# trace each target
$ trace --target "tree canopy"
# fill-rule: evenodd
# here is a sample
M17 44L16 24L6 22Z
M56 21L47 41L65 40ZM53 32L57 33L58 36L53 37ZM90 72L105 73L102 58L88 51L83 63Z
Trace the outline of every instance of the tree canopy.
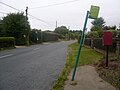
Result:
M91 31L101 31L102 29L102 27L96 26L92 26Z
M95 19L95 20L91 22L93 26L92 25L91 31L101 31L103 29L105 22L103 18L101 17L97 19Z
M0 36L2 36L2 20L0 20Z
M26 22L25 18L26 17L22 14L24 13L11 13L9 14L5 17L3 17L2 24L2 28L3 36L10 37L15 37L17 42L21 42L23 41L19 39L24 38L24 35L27 35L29 33L27 29L30 29L30 26L28 22L27 22ZM27 23L27 24L27 28L26 25L26 24Z
M116 25L112 26L104 26L104 28L102 29L107 30L116 30L117 26L116 28Z
M93 26L91 28L91 33L90 31L87 35L87 37L91 38L95 38L102 37L102 31L104 27L105 22L103 18L101 16L100 18L96 19L91 22Z
M105 23L104 19L101 17L97 19L93 20L95 21L90 22L95 26L103 27Z
M54 32L60 34L64 35L65 36L68 32L69 30L65 27L67 26L60 26L62 27L57 27Z

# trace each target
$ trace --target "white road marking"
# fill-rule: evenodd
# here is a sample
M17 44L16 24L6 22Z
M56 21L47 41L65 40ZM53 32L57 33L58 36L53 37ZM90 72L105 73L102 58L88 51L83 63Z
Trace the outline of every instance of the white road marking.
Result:
M36 48L32 50L37 50L41 48Z
M9 57L13 55L14 54L7 54L9 55L0 56L0 59L3 58Z

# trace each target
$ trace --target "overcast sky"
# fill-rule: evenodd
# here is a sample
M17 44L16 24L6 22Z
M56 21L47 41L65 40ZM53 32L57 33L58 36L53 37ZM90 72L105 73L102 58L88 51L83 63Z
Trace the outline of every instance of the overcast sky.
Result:
M29 23L30 21L31 28L35 28L45 30L54 30L56 26L56 20L58 24L58 27L62 25L67 26L67 27L70 26L70 29L79 30L81 29L82 30L84 23L84 21L87 10L90 10L90 6L92 5L99 6L100 8L99 17L103 17L106 22L106 25L110 25L111 26L115 25L119 26L120 22L120 0L0 0L0 2L2 2L12 6L20 10L25 11L26 6L28 6L28 12L29 14L34 16L45 21L46 23L40 21L35 19L35 18L29 16ZM0 3L0 12L11 13L18 12L18 11L4 5ZM90 22L93 21L89 19L87 25L88 31L91 26L92 26ZM6 16L6 14L0 13L0 17ZM56 4L60 4L61 5L56 5ZM62 4L63 3L65 4ZM46 7L43 7L44 6ZM36 8L37 7L39 8Z

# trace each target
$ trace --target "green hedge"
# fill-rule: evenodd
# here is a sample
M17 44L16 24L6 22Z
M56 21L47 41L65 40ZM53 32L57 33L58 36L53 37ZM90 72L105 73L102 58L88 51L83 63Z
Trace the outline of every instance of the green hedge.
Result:
M93 45L94 47L99 49L106 50L106 47L102 45L102 39L94 39L93 41ZM113 39L112 45L110 46L109 47L109 52L111 52L115 53L116 51L117 44L116 39Z
M0 37L0 49L8 48L13 47L15 47L15 38L13 37Z
M48 32L42 32L42 40L43 42L54 41L58 41L58 35L56 33Z
M26 43L26 38L22 37L18 38L19 39L15 38L15 45L21 46L19 45L25 45Z
M98 38L92 39L91 38L86 38L84 44L89 46L93 48L94 47L99 49L106 50L106 47L102 45L102 38ZM111 46L109 46L109 52L111 52L115 53L116 52L117 42L116 43L117 39L116 40L114 37L113 42ZM93 40L93 44L92 46L92 41Z
M84 44L90 46L91 46L91 38L87 38L86 40L85 38Z
M44 42L54 41L58 41L59 35L55 33L51 32L42 31L44 32L42 32L38 30L32 30L30 34L30 40L32 44L34 44ZM38 39L38 40L37 41L37 39Z
M42 38L41 40L42 36L41 37L42 33L41 30L39 30L33 29L30 33L30 38L31 44L42 43Z

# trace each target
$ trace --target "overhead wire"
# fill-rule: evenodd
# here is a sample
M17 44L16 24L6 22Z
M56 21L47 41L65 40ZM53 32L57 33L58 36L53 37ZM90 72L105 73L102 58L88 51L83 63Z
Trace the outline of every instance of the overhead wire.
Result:
M41 19L34 16L30 14L27 14L30 16L35 19L47 24L52 26L56 26L54 25L49 23Z
M0 1L0 3L9 7L15 10L20 11L22 11L12 6L7 4Z
M70 0L72 1L68 1L60 3L52 4L38 7L30 8L28 9L32 9L43 8L53 6L58 6L59 5L66 4L78 1L80 0ZM34 16L30 14L28 14L29 16L35 19L47 24L53 26L53 25L41 19ZM25 11L22 11L12 6L7 4L0 1L0 3L9 7L15 10L23 12ZM1 11L1 13L2 13L2 12ZM6 14L6 13L5 12L5 14Z
M10 14L5 12L0 11L0 13L5 14Z
M34 16L30 14L27 14L37 20L47 24L53 26L53 25L41 19ZM12 6L7 4L0 1L0 3L13 9L21 12L25 12L23 11L22 11ZM3 13L2 11L1 13Z
M80 0L71 0L73 1L68 1L60 3L52 4L43 6L30 8L28 9L33 9L44 8L52 6L56 6L64 4L66 4L78 1Z

